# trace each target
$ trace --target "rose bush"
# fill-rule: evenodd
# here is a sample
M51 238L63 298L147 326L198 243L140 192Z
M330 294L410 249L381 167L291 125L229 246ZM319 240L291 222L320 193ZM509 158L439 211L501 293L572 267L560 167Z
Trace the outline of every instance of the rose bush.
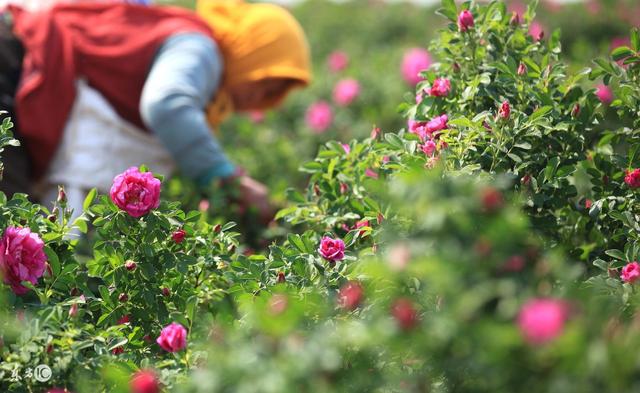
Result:
M235 224L211 213L227 204L215 194L188 202L199 210L184 212L179 203L163 198L183 192L189 186L179 180L166 181L146 168L132 168L116 178L111 195L88 194L84 215L71 223L63 192L51 208L30 203L23 194L9 200L0 195L2 287L0 291L0 390L8 392L191 392L257 391L263 392L424 391L458 392L533 391L592 392L637 390L638 361L633 348L640 343L637 329L639 233L636 181L640 54L640 38L637 31L608 58L597 58L592 68L575 72L562 63L559 34L547 29L542 37L528 34L536 19L532 8L515 16L502 2L483 4L443 2L439 12L447 21L428 52L439 60L419 73L419 80L400 108L407 118L397 120L397 127L366 127L367 138L352 138L335 130L350 121L337 111L323 137L341 136L322 145L315 158L300 166L308 184L285 191L287 201L263 251L252 252L233 229ZM42 363L51 367L52 379L42 383L27 374ZM359 75L361 94L347 107L357 113L359 105L373 104ZM356 56L333 67L337 81L360 60ZM611 87L613 100L603 105L595 91L599 82ZM0 147L12 143L7 120L3 122ZM296 122L304 122L306 103L297 109ZM78 231L90 234L81 242L69 235ZM388 35L390 26L374 26ZM327 125L326 110L318 124Z

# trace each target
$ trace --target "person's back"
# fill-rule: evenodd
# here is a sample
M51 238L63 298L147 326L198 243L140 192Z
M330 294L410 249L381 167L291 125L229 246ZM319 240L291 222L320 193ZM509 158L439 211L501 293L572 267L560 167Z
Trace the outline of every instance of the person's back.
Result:
M36 177L42 175L60 140L65 123L75 98L75 79L82 78L100 92L123 118L143 129L144 125L139 110L140 95L155 53L167 37L183 32L195 32L205 35L211 35L209 27L192 12L180 8L166 7L141 7L124 4L88 4L58 5L45 12L29 13L19 8L10 7L14 20L14 31L21 40L26 50L22 80L16 98L16 113L20 126L20 134L29 150Z

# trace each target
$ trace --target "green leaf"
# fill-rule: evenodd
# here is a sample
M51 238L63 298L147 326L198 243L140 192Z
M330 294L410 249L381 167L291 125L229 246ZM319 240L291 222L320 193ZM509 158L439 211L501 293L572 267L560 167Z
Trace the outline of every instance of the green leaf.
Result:
M83 205L83 211L87 211L93 202L94 199L97 193L97 192L96 188L92 188L88 193L84 200Z
M296 234L289 234L288 236L288 240L290 244L296 247L300 252L305 253L309 253L309 251L307 251L304 243L300 236Z
M631 31L631 41L632 49L635 51L640 51L640 33L638 29L639 28L633 28Z
M609 249L611 250L606 250L605 253L607 255L620 260L626 261L626 258L623 252L619 250L615 249Z
M622 46L617 48L612 51L611 55L614 61L618 61L630 56L634 55L634 52L629 48L625 46Z
M546 114L553 109L552 108L551 106L543 106L534 111L529 118L529 122L533 123L533 122Z
M51 267L52 271L54 277L57 277L60 273L61 269L61 265L59 259L57 255L49 246L45 246L44 251L47 256L48 262Z

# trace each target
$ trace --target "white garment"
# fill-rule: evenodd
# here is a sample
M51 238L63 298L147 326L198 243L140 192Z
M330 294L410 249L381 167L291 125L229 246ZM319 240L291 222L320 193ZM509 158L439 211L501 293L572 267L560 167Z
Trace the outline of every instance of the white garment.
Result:
M132 166L144 165L154 173L170 176L175 168L175 162L166 149L155 136L140 129L121 118L102 95L83 81L77 81L77 94L73 109L64 130L63 138L55 154L45 178L44 192L40 195L43 202L54 200L57 194L57 185L65 185L70 206L75 210L74 216L80 216L84 197L90 189L97 188L100 193L108 193L115 176Z

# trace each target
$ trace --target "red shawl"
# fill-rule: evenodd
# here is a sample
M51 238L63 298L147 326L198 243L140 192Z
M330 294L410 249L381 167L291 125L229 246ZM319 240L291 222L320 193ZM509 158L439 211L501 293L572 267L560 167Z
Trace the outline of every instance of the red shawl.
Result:
M16 97L16 114L19 125L19 131L29 153L36 178L44 174L62 136L63 130L76 96L74 81L79 78L83 78L106 98L122 118L144 129L139 110L141 91L154 56L162 43L171 35L182 32L199 32L211 36L211 31L207 24L190 11L172 7L151 7L123 4L91 4L59 5L47 11L31 13L14 6L8 7L14 18L14 32L21 40L26 50L23 66L23 73Z

